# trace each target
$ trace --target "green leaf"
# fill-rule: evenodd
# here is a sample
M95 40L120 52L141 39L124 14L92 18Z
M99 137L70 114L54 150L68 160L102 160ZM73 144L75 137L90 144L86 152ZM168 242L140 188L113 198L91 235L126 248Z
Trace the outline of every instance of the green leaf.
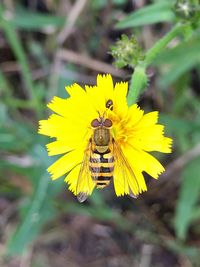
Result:
M189 120L181 117L169 115L167 114L160 114L159 118L159 122L162 124L166 125L167 135L172 136L174 136L174 141L175 139L174 145L179 152L185 152L193 146L199 142L200 124L199 120L195 121L193 118L193 120ZM190 136L190 138L187 137Z
M196 37L191 39L186 42L184 42L172 49L167 49L161 54L160 55L155 62L156 65L167 64L169 65L168 70L160 79L160 84L163 88L167 87L174 82L182 75L191 69L195 66L200 63L200 57L199 53L200 49L200 37Z
M176 133L185 134L189 135L188 134L193 132L196 131L200 131L200 123L195 122L194 120L189 120L166 114L160 114L159 118L159 122L165 125L167 125L167 128L171 130L169 131L173 131Z
M7 83L6 79L1 71L0 72L0 93L5 92L7 87L8 87L7 84Z
M169 21L173 21L174 17L174 15L171 9L172 7L171 1L155 1L157 2L147 6L146 6L134 12L127 16L121 21L116 24L116 27L120 29L128 28L133 27L140 26L162 22Z
M20 121L12 121L8 116L7 110L9 110L4 105L0 103L0 123L2 127L0 127L0 148L2 152L21 152L21 153L29 150L32 145L34 141L34 132L33 128L25 124Z
M23 9L17 12L11 17L10 22L14 28L20 28L24 30L34 30L45 29L45 28L50 30L50 27L55 30L55 28L59 28L63 26L65 22L66 18L60 16L52 15L41 13L37 13L31 12Z
M200 36L195 37L189 39L189 40L182 42L173 48L167 49L161 54L158 56L155 62L155 63L159 65L162 64L174 64L178 62L176 61L182 60L183 56L185 61L185 59L187 59L193 55L193 54L198 55L198 54L200 47ZM188 51L187 52L187 53L184 52Z
M178 198L175 216L175 221L174 223L176 234L178 238L183 240L187 237L187 233L190 225L191 225L192 221L194 218L195 210L197 209L196 204L199 197L200 191L200 157L199 157L189 163L184 169L182 175L182 181L179 198ZM199 212L199 207L198 210Z

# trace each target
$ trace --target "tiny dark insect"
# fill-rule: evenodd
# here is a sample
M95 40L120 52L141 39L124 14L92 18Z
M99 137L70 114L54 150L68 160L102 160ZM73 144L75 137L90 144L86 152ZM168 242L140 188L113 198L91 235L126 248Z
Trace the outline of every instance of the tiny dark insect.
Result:
M113 110L113 102L110 98L106 103L106 108L111 109L109 110Z

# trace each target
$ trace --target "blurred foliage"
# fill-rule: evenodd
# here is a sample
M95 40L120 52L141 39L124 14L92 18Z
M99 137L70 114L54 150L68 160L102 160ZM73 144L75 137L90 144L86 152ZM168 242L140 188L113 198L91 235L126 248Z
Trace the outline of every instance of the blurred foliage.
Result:
M194 68L198 65L200 61L200 57L198 52L200 49L200 37L198 32L196 32L189 38L173 48L169 49L166 49L157 59L155 63L157 66L162 65L171 66L167 68L164 74L160 77L160 85L162 88L166 88L190 70ZM183 58L184 51L188 51L187 52Z
M58 257L55 246L62 245L69 258L68 249L73 242L72 250L87 258L89 253L79 252L79 248L87 247L90 252L91 246L96 247L95 240L104 239L105 250L113 249L113 256L120 262L116 254L132 260L132 254L136 255L134 262L123 260L123 266L138 266L140 252L137 248L149 243L157 248L153 252L152 266L185 266L178 263L190 261L189 266L199 266L199 258L200 182L200 19L200 8L199 1L142 1L145 5L139 5L137 1L115 0L109 1L89 0L75 20L72 29L68 20L77 1L11 1L0 2L0 216L0 266L5 267L13 266L11 260L14 254L25 255L34 247L33 264L20 266L65 266L55 261ZM63 86L76 82L93 84L97 73L95 67L88 66L81 56L86 54L92 59L97 59L103 73L106 67L100 64L106 62L116 76L116 80L131 80L132 71L130 67L135 67L136 83L140 83L142 89L146 84L147 90L139 97L139 104L146 110L161 110L160 121L165 123L167 132L174 140L173 154L169 157L163 157L162 161L167 167L166 176L160 178L161 183L148 182L149 191L137 200L114 197L112 188L95 193L87 203L80 205L67 189L62 179L52 182L46 170L53 160L47 156L44 146L49 141L37 135L38 120L47 117L46 104L53 95L67 97ZM138 61L126 57L119 67L125 66L123 75L118 73L111 65L113 59L108 52L111 46L116 48L120 35L128 43L132 35L143 50L138 53L147 56L152 47L161 47L159 42L176 25L185 25L172 41L151 58L151 63L142 68L138 65ZM45 246L46 251L55 252L51 265L45 263L49 254L42 250L45 255L41 256L39 250ZM75 63L72 59L64 57L65 51L76 51L78 59ZM184 15L179 4L189 4L190 12ZM59 36L65 34L66 27L70 33L62 43L58 43ZM102 266L107 264L95 263L95 256L90 261L92 265L86 263L82 266ZM85 218L89 218L82 231L76 226L77 220L84 226ZM67 229L67 234L63 233L63 229ZM63 243L63 239L67 240L68 244ZM142 55L139 61L145 60ZM132 61L133 65L129 64L128 60ZM71 235L77 232L77 236Z
M151 24L168 21L171 22L175 19L172 8L173 6L173 1L155 1L155 3L150 4L134 12L127 16L115 26L118 26L116 27L122 29L127 28L141 26Z
M200 180L198 175L197 174L199 171L200 162L200 158L198 157L193 161L188 164L185 168L182 174L182 184L179 199L177 203L177 207L175 219L175 227L177 234L177 235L180 239L184 239L186 238L189 226L194 220L198 221L200 218L200 209L198 205L196 205L199 197L200 191Z

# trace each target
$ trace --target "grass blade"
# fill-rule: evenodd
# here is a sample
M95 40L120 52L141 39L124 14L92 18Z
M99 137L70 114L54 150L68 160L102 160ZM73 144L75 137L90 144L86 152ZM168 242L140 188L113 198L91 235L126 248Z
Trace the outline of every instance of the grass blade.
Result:
M5 14L3 9L1 5L0 6L0 24L4 31L11 48L12 48L13 52L15 55L21 67L23 80L24 80L30 99L32 100L35 107L38 113L39 113L39 106L37 102L37 98L34 87L27 59L23 47L19 38L13 26L10 22L10 20L5 19Z
M180 195L178 200L177 205L175 217L175 230L178 237L179 238L184 240L187 236L187 233L190 225L194 216L195 211L196 207L195 206L197 201L199 197L200 189L200 158L198 157L187 165L184 170L183 173L183 179L181 187Z

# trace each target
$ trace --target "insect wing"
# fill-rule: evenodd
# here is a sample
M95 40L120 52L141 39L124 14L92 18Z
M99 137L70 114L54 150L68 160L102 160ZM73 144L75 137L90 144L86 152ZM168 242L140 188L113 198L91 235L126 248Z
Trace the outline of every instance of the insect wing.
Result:
M113 138L113 152L115 160L114 177L114 184L116 193L119 197L120 195L129 194L132 198L137 198L139 191L140 193L140 188L136 177L128 161L124 155L123 152L115 140Z
M89 160L91 152L91 140L90 140L84 153L84 157L83 160L81 164L80 171L78 176L76 192L77 198L79 202L84 202L92 192L94 188L95 184L91 177L91 175L89 167Z

